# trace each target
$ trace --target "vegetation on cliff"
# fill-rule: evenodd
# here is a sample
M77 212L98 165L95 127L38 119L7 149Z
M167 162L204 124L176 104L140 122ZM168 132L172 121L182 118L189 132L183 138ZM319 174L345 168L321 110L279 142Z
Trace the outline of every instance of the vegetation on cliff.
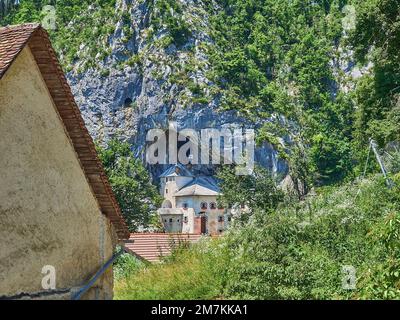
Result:
M376 174L378 166L371 160L365 168L370 137L375 138L381 147L400 138L400 4L398 0L214 0L193 1L207 14L208 25L186 21L184 2L176 0L142 1L149 8L149 18L142 32L147 35L146 44L168 53L174 62L182 52L191 57L184 66L173 66L170 81L180 88L191 91L195 103L206 106L210 100L216 101L221 110L234 110L254 122L263 124L257 135L257 142L270 142L288 162L293 183L298 192L298 199L286 199L275 186L272 178L260 171L251 177L238 178L227 171L221 173L225 198L220 200L226 204L247 202L254 209L246 219L238 219L236 226L221 239L203 243L190 250L178 250L162 265L133 267L118 277L116 288L117 298L183 299L234 298L265 299L323 299L400 298L400 218L399 177L394 176L395 187L388 189ZM108 41L114 31L116 21L122 22L123 42L135 35L128 9L117 9L115 0L77 0L59 1L21 0L19 6L6 8L9 13L1 19L0 24L40 21L42 5L56 3L57 29L50 33L66 69L77 63L84 68L96 68L96 62L111 54ZM108 149L99 150L115 192L132 230L149 222L148 213L157 202L156 194L143 167L133 157L128 146L111 142ZM356 272L356 289L343 290L343 266L352 266ZM193 37L200 26L210 38L196 48L192 44ZM132 53L126 64L143 68L143 54ZM207 76L207 85L196 83L190 78L200 70ZM343 19L350 13L354 13L354 28L345 31ZM199 61L194 53L200 46L206 59ZM317 195L304 197L314 186ZM365 172L371 179L355 180ZM347 4L354 6L354 11L345 10ZM282 136L291 143L283 143Z
M108 142L106 147L97 146L97 151L102 162L114 193L121 208L124 217L131 232L135 232L142 228L157 225L158 221L156 213L157 208L160 206L162 199L158 192L157 188L151 183L151 178L141 161L135 158L128 143L124 143L115 139Z

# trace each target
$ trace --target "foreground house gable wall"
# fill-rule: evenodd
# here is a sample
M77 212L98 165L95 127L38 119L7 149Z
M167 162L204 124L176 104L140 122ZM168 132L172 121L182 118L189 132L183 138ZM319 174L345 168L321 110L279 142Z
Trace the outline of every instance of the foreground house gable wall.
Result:
M79 286L89 279L112 254L114 244L111 223L101 212L56 110L29 48L25 47L0 81L0 172L0 296L11 296L23 293L41 292L42 266L53 265L56 269L56 278L57 290ZM86 298L112 298L112 270L110 270L97 283L98 289L91 290Z

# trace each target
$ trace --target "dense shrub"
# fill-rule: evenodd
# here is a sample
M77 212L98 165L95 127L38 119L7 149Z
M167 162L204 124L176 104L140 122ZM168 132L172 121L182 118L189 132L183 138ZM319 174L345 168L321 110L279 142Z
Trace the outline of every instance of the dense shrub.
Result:
M373 180L365 180L355 184L349 184L337 189L330 188L319 190L319 195L312 197L301 203L283 204L273 212L267 214L261 211L256 212L245 226L239 227L234 226L223 238L206 242L189 250L177 251L172 259L162 264L143 269L124 280L117 283L116 289L117 297L123 299L198 299L202 298L271 299L400 299L400 275L399 271L400 257L400 190L397 186L389 190L381 179L377 178ZM356 271L356 290L344 289L342 283L346 276L343 270L343 266L353 266Z

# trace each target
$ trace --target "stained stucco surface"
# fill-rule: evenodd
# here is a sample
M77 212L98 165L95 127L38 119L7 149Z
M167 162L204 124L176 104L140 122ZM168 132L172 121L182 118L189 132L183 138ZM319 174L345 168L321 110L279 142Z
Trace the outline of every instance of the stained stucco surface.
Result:
M25 48L18 58L0 81L0 296L11 296L23 292L27 293L43 291L41 284L43 276L41 272L43 266L52 264L56 269L56 284L58 289L81 286L112 254L111 226L106 217L102 215L88 184L72 147L50 98L29 49ZM99 288L91 291L85 298L112 298L112 270L96 284Z

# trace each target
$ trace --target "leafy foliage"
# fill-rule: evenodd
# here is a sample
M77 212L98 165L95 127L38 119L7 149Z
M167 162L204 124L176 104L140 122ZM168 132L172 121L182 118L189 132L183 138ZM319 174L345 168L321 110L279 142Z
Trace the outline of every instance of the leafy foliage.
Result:
M179 1L173 0L160 0L155 2L154 18L152 22L155 29L158 30L165 26L172 40L177 46L181 46L186 43L191 34L190 28L188 23L184 19L182 15L183 13L182 7Z
M361 64L373 63L371 70L361 79L355 95L358 107L356 114L356 131L359 141L364 142L372 135L381 145L400 138L399 124L400 72L400 4L395 0L370 0L366 1L358 1L357 29L352 33L350 41Z
M120 142L116 139L109 141L107 148L98 147L98 152L104 166L114 193L115 194L130 231L134 232L141 228L147 227L156 221L156 210L161 203L161 198L156 188L151 182L149 174L143 165L140 160L136 159L130 149L129 144Z
M125 279L116 283L116 296L120 299L310 299L400 299L400 279L399 275L400 253L400 201L398 184L392 189L388 189L380 177L336 188L331 187L319 190L319 195L311 197L304 202L283 203L275 210L266 213L262 211L257 211L245 226L234 225L222 238L207 241L189 250L178 250L170 260L158 265L152 265L131 274ZM356 271L356 290L348 290L343 287L343 281L347 279L347 273L343 272L343 266L353 266Z
M19 24L29 22L41 22L43 17L42 8L46 5L53 5L56 10L56 30L48 30L52 39L52 42L56 49L57 53L61 56L61 60L67 71L71 70L71 65L81 58L85 57L84 68L96 67L94 57L99 54L104 57L108 55L109 51L105 40L114 30L118 15L115 9L116 0L98 0L94 1L88 0L21 0L19 5L14 7L5 18L0 21L0 25L15 24Z
M332 63L336 59L338 47L342 37L341 12L347 1L312 1L298 0L294 1L258 0L222 0L217 2L224 8L213 20L216 45L213 49L212 59L214 71L213 76L220 89L225 108L238 110L254 120L267 119L276 114L285 116L288 121L287 134L294 131L289 123L297 123L302 135L294 138L298 140L293 146L298 150L280 155L290 160L290 153L295 153L301 149L307 152L307 171L317 173L313 176L303 177L302 172L292 172L299 177L306 180L311 177L311 182L326 184L340 182L352 171L353 159L351 142L352 138L352 106L349 99L337 93L337 79L333 72ZM275 144L272 138L278 136L282 137L281 132L271 131L271 127L266 127L261 130L271 133L266 141ZM267 138L265 134L261 133L261 137Z
M256 166L253 175L237 176L234 169L235 168L225 167L220 170L217 176L220 181L222 195L219 199L219 203L226 207L231 207L237 205L246 205L251 211L260 210L267 212L274 210L278 204L282 201L284 196L282 191L277 188L276 181L266 169Z

